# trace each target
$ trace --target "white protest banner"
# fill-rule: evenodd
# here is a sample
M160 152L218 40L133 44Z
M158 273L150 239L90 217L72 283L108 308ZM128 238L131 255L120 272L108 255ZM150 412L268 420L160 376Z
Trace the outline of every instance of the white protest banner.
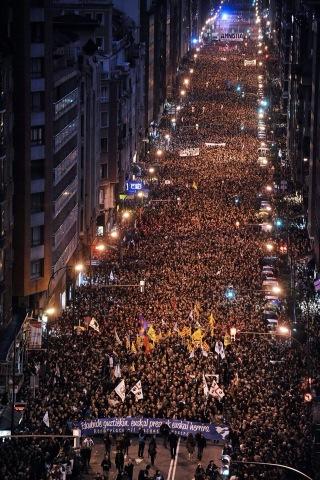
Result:
M141 399L143 399L143 394L141 381L139 380L132 388L130 391L131 392L135 395L135 401L137 401Z
M179 156L182 157L194 156L198 156L200 152L200 149L198 148L186 148L188 149L180 150L179 152Z
M220 34L220 41L240 41L242 42L244 36L242 32L236 33L231 33L225 32Z
M28 347L30 349L41 349L42 345L42 327L41 322L36 321L38 320L32 320L34 321L30 321L30 329Z
M114 390L121 399L123 403L125 399L125 382L123 379L116 387Z
M210 147L225 147L226 145L226 143L211 143L207 142L206 141L205 146Z
M212 384L209 391L209 394L215 398L218 398L220 401L225 395L223 391L219 386L215 380L213 380Z
M256 66L256 59L250 60L246 60L245 58L244 62L244 66Z

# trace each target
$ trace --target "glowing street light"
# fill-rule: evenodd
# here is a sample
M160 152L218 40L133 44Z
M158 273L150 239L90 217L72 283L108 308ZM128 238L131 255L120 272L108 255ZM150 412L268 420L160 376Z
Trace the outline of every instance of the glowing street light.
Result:
M181 90L180 92L181 96L185 96L186 95L186 91L185 90Z
M170 137L171 138L169 134L166 134L165 137L166 140L169 141L170 141Z
M189 78L185 78L183 82L184 85L188 86L190 82L190 79Z
M98 243L95 247L95 248L98 252L102 252L106 250L106 245L101 243L99 245Z
M48 307L50 308L46 309L45 314L49 316L51 316L55 314L56 313L56 309L53 307Z
M176 123L176 118L172 118L171 121L173 124ZM150 173L150 168L149 171ZM177 107L177 109L178 109L178 108Z
M194 69L192 68L191 67L189 71L191 75L192 74L194 73Z
M119 231L116 229L114 229L110 232L110 236L114 239L118 238L119 235Z
M160 149L157 149L156 154L157 156L161 156L163 153L164 152Z
M84 271L84 265L82 263L78 263L80 264L76 264L74 267L74 269L76 272L80 272Z
M137 193L137 197L139 198L143 198L144 196L144 192L140 191Z
M266 191L268 192L272 192L273 189L271 185L267 185L265 188Z
M278 286L273 286L271 290L271 294L272 293L276 295L282 294L282 288Z
M284 335L289 335L290 337L291 333L291 331L287 326L283 325L282 325L280 326L279 326L277 330L279 334Z
M129 219L131 215L130 211L126 210L127 211L124 211L122 215L122 219L125 220Z
M148 170L149 173L151 174L155 173L155 168L154 167L150 167Z
M268 252L272 252L274 248L273 244L269 243L268 242L265 246L265 247Z

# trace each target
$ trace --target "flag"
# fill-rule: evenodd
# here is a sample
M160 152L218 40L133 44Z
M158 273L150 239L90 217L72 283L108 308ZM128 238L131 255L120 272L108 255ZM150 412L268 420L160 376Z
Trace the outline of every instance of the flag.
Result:
M208 397L209 391L206 379L204 373L203 375L203 383L204 393L205 397Z
M229 334L225 334L224 339L224 347L226 347L231 344L231 338Z
M197 186L196 182L194 181L193 180L192 187L193 189L197 190L198 187Z
M135 401L137 401L141 399L143 399L143 395L141 381L139 380L132 388L130 391L131 392L135 395Z
M188 317L188 320L193 321L194 319L193 310L191 310Z
M173 332L179 332L177 324L177 323L176 321L173 328Z
M221 341L217 341L215 344L215 352L222 357L220 358L223 359L225 358L225 354L223 344Z
M213 316L211 312L210 315L208 317L208 321L210 328L213 328L215 323L214 317Z
M114 374L115 378L121 378L121 373L120 364L117 364L114 369Z
M122 345L122 343L117 333L116 328L115 331L115 340L117 344Z
M50 427L49 418L49 416L48 411L46 411L43 418L43 421L48 428Z
M121 399L123 403L125 399L125 380L123 379L116 387L114 390Z
M125 337L125 345L127 350L130 350L130 339L129 335Z
M190 359L193 358L194 358L194 350L191 350L189 357Z
M100 333L99 325L97 321L93 316L89 324L89 326L95 330L96 332Z
M208 357L208 352L206 350L202 349L202 354L204 357Z
M151 347L148 336L146 334L143 338L143 344L145 349L145 353L148 354L150 353L151 349Z
M197 329L192 335L192 340L196 341L197 342L201 341L203 336L202 331L201 329Z
M60 377L60 369L58 364L56 363L55 371L55 375L58 377Z
M131 347L131 353L136 354L137 352L137 350L134 342L132 342Z
M111 269L111 271L109 277L110 281L114 281L115 278L113 273Z
M215 398L218 398L220 401L225 395L223 391L219 386L215 380L213 380L212 384L209 391L209 394Z
M184 326L182 330L179 332L180 336L185 337L191 336L191 327Z
M155 342L157 341L157 336L154 328L151 324L147 331L147 334L150 339Z

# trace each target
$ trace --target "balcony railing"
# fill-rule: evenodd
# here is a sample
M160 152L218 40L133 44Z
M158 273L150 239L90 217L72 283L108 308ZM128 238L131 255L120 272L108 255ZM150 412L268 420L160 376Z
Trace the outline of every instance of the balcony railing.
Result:
M77 134L78 126L78 117L77 117L71 122L62 130L54 137L54 151L55 153L61 149L70 139L76 132Z
M76 88L76 89L70 92L58 101L54 103L54 107L55 119L57 119L65 113L76 105L78 101L78 88Z
M54 213L55 217L59 214L72 197L76 193L78 185L78 178L77 175L74 179L65 189L54 203Z
M57 185L60 181L71 169L77 163L78 155L78 148L76 147L73 151L68 154L65 158L54 170L54 185Z
M61 241L67 234L70 230L71 228L77 220L78 214L78 206L77 204L69 214L65 220L60 226L54 235L54 248L57 248Z

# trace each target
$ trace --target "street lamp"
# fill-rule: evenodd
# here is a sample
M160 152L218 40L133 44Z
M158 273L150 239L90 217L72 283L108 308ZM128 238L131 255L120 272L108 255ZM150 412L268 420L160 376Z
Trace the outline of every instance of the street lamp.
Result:
M274 248L273 244L269 243L268 242L265 246L265 247L268 252L272 252L274 249Z
M150 174L154 174L155 172L155 168L154 167L150 167L148 170L148 171Z
M117 239L119 236L119 231L117 229L113 229L110 233L110 235L113 239Z
M183 82L184 85L187 86L188 86L190 82L189 78L185 78Z
M131 214L131 212L127 210L123 212L122 215L122 219L124 220L128 220L130 218Z
M180 93L182 97L186 95L186 92L183 88L180 92Z
M156 154L157 156L161 156L163 153L164 152L160 149L157 149Z

